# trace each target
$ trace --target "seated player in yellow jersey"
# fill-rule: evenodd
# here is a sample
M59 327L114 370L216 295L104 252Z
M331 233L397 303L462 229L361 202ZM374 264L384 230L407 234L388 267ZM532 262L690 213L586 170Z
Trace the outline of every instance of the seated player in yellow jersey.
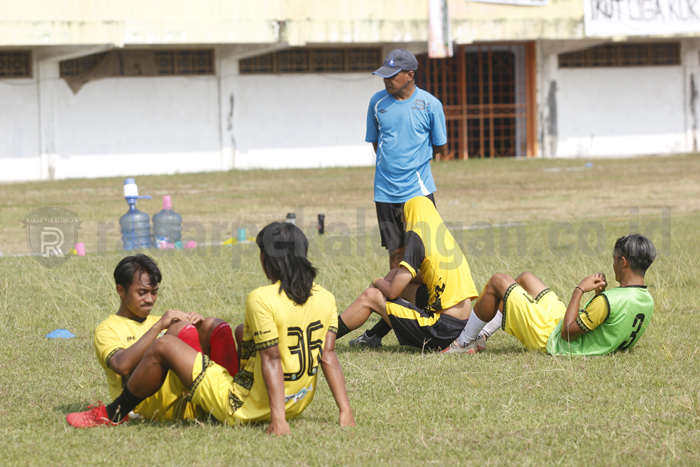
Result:
M289 223L273 223L262 229L256 240L261 251L260 258L263 270L272 284L255 289L248 297L242 338L240 370L234 377L221 367L174 336L166 335L151 344L119 396L107 406L105 417L84 426L113 425L120 422L120 413L126 413L160 390L169 372L174 373L182 391L187 393L187 399L221 422L231 425L269 420L267 432L278 435L289 433L288 419L298 416L311 402L317 390L317 371L320 364L340 411L340 426L354 426L354 420L347 395L343 373L334 350L337 327L337 312L333 295L314 282L316 271L307 259L308 242L301 230Z
M466 258L444 223L432 202L426 197L415 197L405 203L403 208L406 230L405 253L398 269L392 271L384 278L378 278L339 316L339 338L365 323L373 311L383 319L384 332L377 332L377 326L373 329L380 338L393 329L401 345L408 345L423 349L443 349L448 347L465 327L471 311L471 300L477 297L477 293Z
M149 346L163 333L179 338L195 349L203 352L235 374L238 366L238 357L230 326L222 320L214 318L205 319L196 312L185 313L177 310L169 310L162 316L150 315L157 300L162 274L154 260L143 254L123 258L114 270L116 289L121 301L119 311L98 325L95 334L95 350L98 361L105 371L112 399L119 395L129 377L141 360ZM136 414L149 419L158 420L195 418L196 414L194 406L185 400L179 383L172 373L168 373L164 384L157 393L145 400L133 409ZM104 405L98 404L90 413L91 417L104 417ZM70 416L69 422L81 423Z
M645 273L656 257L655 247L650 240L638 234L624 236L616 241L613 251L613 270L620 287L606 290L608 284L605 275L600 273L587 276L574 289L568 307L539 279L532 273L526 272L514 279L504 274L496 274L490 279L475 305L472 315L464 331L446 353L474 353L480 349L475 346L476 340L485 325L503 310L502 327L504 331L516 337L527 349L545 351L553 355L602 355L629 349L637 343L647 328L653 314L654 303L644 283ZM581 300L584 294L595 290L595 296L581 310Z

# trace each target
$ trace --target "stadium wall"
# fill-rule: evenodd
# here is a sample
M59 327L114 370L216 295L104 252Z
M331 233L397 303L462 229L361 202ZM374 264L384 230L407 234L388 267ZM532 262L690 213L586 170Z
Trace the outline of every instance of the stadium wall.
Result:
M219 138L218 85L216 76L186 77L109 78L89 83L74 96L63 80L56 81L55 102L57 150L60 160L56 165L55 178L88 177L117 175L169 173L218 170L222 169Z
M371 96L383 86L381 79L368 73L277 75L238 75L238 59L258 50L253 47L224 47L217 48L216 75L185 77L117 77L90 81L75 95L59 75L59 61L68 55L58 52L50 54L38 48L33 50L34 62L32 79L0 79L0 112L0 181L9 181L158 174L258 168L291 168L370 165L375 162L371 145L364 142L367 106Z
M556 155L560 157L617 156L628 156L644 154L667 154L685 151L684 119L683 72L681 66L646 69L635 68L619 69L559 70L557 82L558 104L560 108L559 140Z
M39 131L37 79L34 77L25 79L0 80L0 181L14 181L28 179L38 179L40 175L38 164L39 146Z
M541 53L541 64L538 76L541 146L541 154L546 157L574 158L579 157L610 157L663 154L696 151L697 117L692 109L694 105L690 81L695 78L697 86L699 47L695 39L681 41L681 65L671 66L611 68L559 68L556 47ZM559 47L562 52L571 50L571 42Z
M96 47L72 50L35 47L32 79L0 79L0 181L10 181L155 174L259 168L290 168L373 165L375 159L370 145L364 142L367 105L372 94L382 87L381 79L366 73L246 75L238 74L239 59L285 46L216 46L216 75L192 77L171 77L107 78L87 83L76 95L59 76L59 60L93 51ZM592 44L584 41L539 42L537 55L538 133L540 155L547 157L593 157L675 153L697 150L698 130L697 100L700 83L700 46L695 39L682 40L682 65L669 67L558 69L556 54Z
M233 128L232 137L235 141L235 167L240 169L257 168L286 168L348 166L366 166L374 163L374 155L371 145L364 142L366 125L367 106L372 95L383 88L382 79L367 73L330 73L263 75L237 75L238 59L232 58L228 64L235 77L225 82L226 93L223 97L224 104L233 115L231 124Z
M64 80L59 77L58 61L66 55L48 54L40 49L34 49L33 78L24 80L8 79L0 80L0 101L11 105L0 105L0 181L77 178L137 174L155 174L218 170L232 168L223 164L220 143L218 80L217 76L179 77L108 78L88 83L77 94L73 94Z

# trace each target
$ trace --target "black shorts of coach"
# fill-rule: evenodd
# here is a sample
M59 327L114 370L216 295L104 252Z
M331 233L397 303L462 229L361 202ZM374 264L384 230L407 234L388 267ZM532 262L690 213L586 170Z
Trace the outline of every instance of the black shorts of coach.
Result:
M396 250L405 246L405 227L402 221L402 212L405 203L391 203L375 202L375 204L381 239L381 245L388 250ZM436 206L433 192L426 196Z

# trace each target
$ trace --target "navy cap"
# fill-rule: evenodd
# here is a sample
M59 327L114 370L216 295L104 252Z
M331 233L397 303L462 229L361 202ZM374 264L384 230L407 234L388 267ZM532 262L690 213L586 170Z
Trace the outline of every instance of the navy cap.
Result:
M404 49L395 49L388 54L384 61L382 66L372 73L381 77L386 78L392 77L401 71L416 71L418 68L418 62L415 56L410 52Z

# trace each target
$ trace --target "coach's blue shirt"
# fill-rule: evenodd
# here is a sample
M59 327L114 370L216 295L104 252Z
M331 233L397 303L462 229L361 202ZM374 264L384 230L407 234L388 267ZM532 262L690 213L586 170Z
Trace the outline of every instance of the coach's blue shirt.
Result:
M442 105L439 100L427 92L417 88L409 100L397 101L385 90L375 93L370 102L367 118L366 142L378 144L374 188L374 202L402 203L414 197L433 193L436 189L430 166L433 155L433 145L438 146L444 145L447 141L445 118Z

